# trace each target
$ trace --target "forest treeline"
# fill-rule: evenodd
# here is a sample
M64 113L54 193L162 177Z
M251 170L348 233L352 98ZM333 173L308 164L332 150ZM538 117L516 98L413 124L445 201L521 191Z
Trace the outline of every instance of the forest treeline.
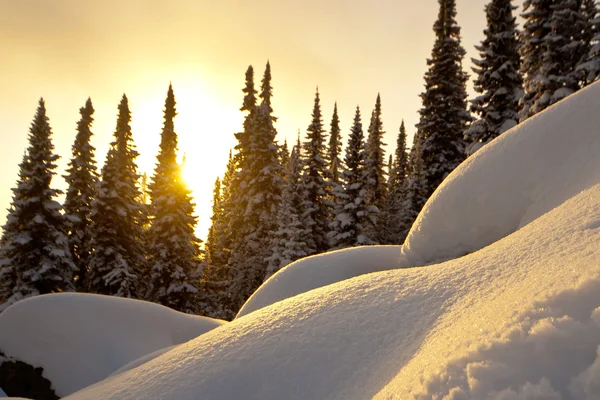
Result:
M131 135L131 116L126 95L121 99L114 136L101 171L96 167L95 150L90 143L94 109L89 98L80 111L77 133L65 177L68 187L63 205L55 201L60 192L50 186L58 157L53 151L52 134L43 99L39 105L29 132L29 146L23 158L0 245L0 311L18 300L35 295L73 290L149 300L186 312L231 319L263 281L286 265L303 257L352 246L402 243L425 202L448 174L470 155L507 130L596 80L600 74L600 20L595 0L524 0L522 30L518 30L511 0L491 0L485 7L487 22L483 41L476 47L480 56L473 60L475 99L467 101L466 84L469 77L462 67L465 51L461 43L455 0L439 0L440 10L434 26L435 39L426 74L419 121L410 149L404 124L399 127L395 152L386 158L383 140L382 100L378 94L371 114L364 118L358 106L344 147L336 103L331 119L323 117L318 90L308 130L291 145L277 142L272 97L271 68L268 62L259 86L255 84L253 67L247 69L241 110L244 114L243 130L235 134L238 143L230 153L226 171L214 182L212 224L203 247L195 232L194 202L182 176L175 126L176 104L172 86L168 89L159 151L153 177L139 176L136 164L137 152Z

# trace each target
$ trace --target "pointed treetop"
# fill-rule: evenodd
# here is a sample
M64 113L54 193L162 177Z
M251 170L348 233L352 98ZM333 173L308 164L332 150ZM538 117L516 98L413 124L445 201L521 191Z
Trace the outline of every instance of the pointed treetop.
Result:
M247 70L245 75L246 77L246 85L243 91L246 94L243 101L243 105L240 110L243 111L253 111L256 105L256 91L254 87L253 74L253 67L250 65Z
M261 90L260 97L262 100L262 105L267 106L270 114L273 110L271 106L272 89L271 82L271 70L269 61L267 62L266 67L263 78L261 82Z

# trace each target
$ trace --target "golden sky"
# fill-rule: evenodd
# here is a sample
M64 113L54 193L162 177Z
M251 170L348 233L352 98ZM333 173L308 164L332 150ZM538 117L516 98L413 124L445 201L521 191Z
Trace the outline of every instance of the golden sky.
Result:
M115 127L118 101L125 92L130 102L134 140L141 155L138 161L139 168L152 176L162 123L162 111L169 82L173 83L179 116L174 120L181 151L186 153L188 164L187 176L195 197L199 219L198 233L203 239L210 223L212 188L216 176L223 174L229 149L235 145L233 133L240 130L243 116L238 110L242 102L245 70L251 63L255 69L255 82L259 84L267 59L271 62L274 92L273 105L279 142L294 143L299 128L303 136L310 122L315 90L319 86L325 125L329 128L334 102L338 104L344 143L347 137L355 108L360 105L365 126L378 93L381 93L384 125L388 153L393 152L400 122L404 118L411 141L418 115L424 74L433 43L432 26L437 16L438 2L434 0L419 2L403 0L245 0L109 0L93 1L71 0L0 0L0 45L3 51L0 66L0 223L4 223L18 173L18 165L27 146L28 130L40 97L45 99L56 151L60 155L59 174L63 174L70 155L80 108L90 96L96 109L93 144L97 148L96 159L102 165ZM481 41L485 24L483 0L457 0L458 19L467 56L464 69L470 68L469 58L477 55L473 46ZM52 186L65 189L63 179L56 176Z

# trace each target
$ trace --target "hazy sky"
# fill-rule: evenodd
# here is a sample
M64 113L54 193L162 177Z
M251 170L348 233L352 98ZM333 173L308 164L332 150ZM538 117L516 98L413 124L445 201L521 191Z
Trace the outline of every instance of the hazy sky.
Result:
M59 174L63 174L70 155L80 108L90 96L96 109L93 142L99 164L103 163L115 127L118 101L125 92L130 102L134 139L141 155L137 162L141 170L152 176L162 123L162 111L169 82L173 83L179 116L174 120L181 151L186 153L188 162L186 175L195 195L200 234L203 239L209 224L212 187L216 176L223 174L229 149L235 145L234 133L241 129L243 115L238 111L243 99L244 74L249 64L255 67L255 81L259 85L267 59L271 62L274 92L273 104L279 141L294 143L299 128L303 136L310 122L315 90L319 86L325 125L329 127L333 106L337 100L345 143L356 105L361 107L365 129L378 92L381 96L388 154L393 151L400 122L404 118L411 141L418 117L426 60L430 55L434 39L432 29L438 10L438 1L374 0L278 0L170 0L112 0L92 1L70 0L0 0L0 41L3 50L0 76L0 223L4 223L18 173L18 165L27 146L28 131L40 96L45 99L56 151L61 157ZM470 73L470 57L477 56L473 46L481 41L485 24L483 0L458 0L458 19L467 56L464 69ZM64 189L64 180L56 176L52 185Z

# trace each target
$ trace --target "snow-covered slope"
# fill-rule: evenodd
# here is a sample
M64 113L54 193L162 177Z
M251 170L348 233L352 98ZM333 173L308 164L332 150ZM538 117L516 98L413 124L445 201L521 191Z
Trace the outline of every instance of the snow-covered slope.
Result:
M0 350L6 355L44 369L44 376L51 381L57 394L64 396L105 378L124 365L142 356L163 348L183 343L223 324L223 321L180 313L159 305L142 301L97 295L68 293L39 296L21 301L11 306L0 315Z
M600 85L595 85L557 105L483 150L457 170L428 204L404 246L401 266L470 254L443 263L422 268L398 269L363 275L309 291L265 307L167 352L145 364L74 394L73 399L111 398L116 399L194 399L200 395L206 399L361 399L373 397L407 399L600 399L600 263L600 140L599 129ZM370 253L370 265L380 265L377 254ZM349 258L345 264L331 266L343 270L353 263ZM354 249L356 259L366 249ZM381 264L390 261L384 254Z
M336 251L305 258L287 266L278 272L269 279L251 296L238 313L237 318L276 302L316 288L324 286L363 274L396 268L400 257L400 246L369 246L361 248L353 248L341 251Z
M594 115L600 104L600 87L593 85L509 131L476 153L458 168L435 192L414 224L402 249L402 254L396 254L392 247L380 250L364 250L379 254L375 263L372 253L348 251L327 253L319 256L306 258L289 265L262 285L241 309L238 317L273 303L309 290L366 273L401 267L419 266L455 258L475 251L498 240L537 218L589 186L598 182L600 163L595 155L600 154L600 135L596 134L599 121Z

